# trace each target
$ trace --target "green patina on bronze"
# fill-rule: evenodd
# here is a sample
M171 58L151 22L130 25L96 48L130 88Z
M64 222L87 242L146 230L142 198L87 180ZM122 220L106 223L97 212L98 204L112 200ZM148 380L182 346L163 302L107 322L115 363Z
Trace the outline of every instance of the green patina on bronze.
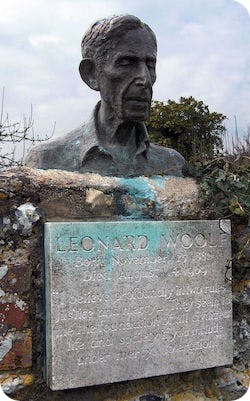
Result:
M95 222L45 223L45 237L47 252L47 257L60 264L63 260L64 269L76 269L75 262L76 256L80 256L84 260L88 261L98 254L103 260L103 268L107 270L112 270L112 256L117 254L133 258L142 254L145 256L153 256L162 253L162 240L167 244L171 236L172 226L170 221L166 226L165 222L131 221L127 222ZM161 256L167 256L169 248L165 247L165 254Z

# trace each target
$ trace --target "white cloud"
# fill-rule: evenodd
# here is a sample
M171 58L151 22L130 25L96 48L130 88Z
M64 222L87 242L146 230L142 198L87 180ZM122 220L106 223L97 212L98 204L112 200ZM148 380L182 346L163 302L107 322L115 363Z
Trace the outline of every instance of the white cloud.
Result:
M237 114L239 126L243 130L250 118L250 29L249 18L242 6L233 0L202 0L202 8L198 0L145 0L139 3L132 0L96 0L91 2L86 0L21 0L1 0L0 25L1 42L0 47L0 85L6 86L6 109L14 120L26 112L33 103L36 132L50 132L54 121L57 121L57 134L73 129L84 121L98 98L98 94L90 90L81 82L78 71L78 66L80 59L80 43L82 35L93 21L112 14L130 13L136 15L149 24L155 31L158 38L159 55L158 60L158 78L154 91L154 98L160 100L177 99L181 96L194 96L209 104L211 110L222 112L230 117L229 124Z
M53 127L54 121L56 122L55 136L58 136L64 133L68 132L84 123L84 121L87 121L95 105L99 99L99 96L97 92L92 92L87 89L81 94L77 94L73 96L68 96L66 100L64 96L57 96L56 98L52 98L50 102L42 102L37 104L34 109L34 115L39 115L39 124L35 121L34 125L35 131L40 136L42 136L50 133Z
M1 2L0 22L0 23L7 24L12 23L12 22L17 20L20 14L20 4L21 4L19 0L8 0L10 1ZM26 3L28 2L24 0L23 2L22 0L22 4L25 8L25 1Z
M249 14L250 17L250 0L233 0L239 3L244 6L247 10Z
M27 37L31 45L35 47L46 44L54 44L54 45L58 44L61 40L61 38L55 35L37 35L33 36Z
M103 18L114 13L115 9L117 14L122 8L119 1L111 0L104 1L61 1L58 10L58 16L62 18L62 19L71 23L79 23L81 20L83 25L85 21L92 20L94 22L95 20Z

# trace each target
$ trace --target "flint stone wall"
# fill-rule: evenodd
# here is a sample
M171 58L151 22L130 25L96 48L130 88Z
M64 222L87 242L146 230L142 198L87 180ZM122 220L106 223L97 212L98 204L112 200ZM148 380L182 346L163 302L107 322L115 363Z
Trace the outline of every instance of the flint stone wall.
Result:
M248 254L244 251L233 275L234 323L234 362L233 366L206 369L126 382L69 390L51 392L44 381L45 359L45 326L43 223L47 221L75 221L147 219L158 220L179 220L206 219L206 213L203 208L198 185L192 178L154 177L150 179L145 177L130 179L104 177L94 174L78 174L55 170L41 171L28 168L20 168L6 170L0 174L1 245L1 262L0 266L1 288L1 320L0 324L1 334L0 376L3 390L12 397L19 400L50 401L55 399L78 401L160 401L231 400L240 398L247 390L249 378L247 373L249 334L247 323L247 289L249 285L246 270ZM240 225L233 225L233 250L237 250L245 240L248 228L242 221Z

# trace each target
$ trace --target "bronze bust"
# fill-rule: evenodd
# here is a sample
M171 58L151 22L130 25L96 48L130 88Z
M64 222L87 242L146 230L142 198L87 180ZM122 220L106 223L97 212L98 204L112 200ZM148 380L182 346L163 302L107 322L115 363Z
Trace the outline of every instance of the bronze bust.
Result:
M26 164L32 167L44 169L59 169L83 173L88 172L98 173L102 175L130 177L143 175L150 176L159 174L166 175L182 176L182 170L184 163L184 158L175 150L149 143L148 134L144 122L149 117L152 94L152 87L156 79L155 71L157 48L156 37L152 30L135 16L127 15L123 16L113 16L94 23L85 34L82 41L82 60L79 67L81 78L92 89L100 92L101 100L96 106L89 122L62 137L51 140L33 148L29 153L26 159Z

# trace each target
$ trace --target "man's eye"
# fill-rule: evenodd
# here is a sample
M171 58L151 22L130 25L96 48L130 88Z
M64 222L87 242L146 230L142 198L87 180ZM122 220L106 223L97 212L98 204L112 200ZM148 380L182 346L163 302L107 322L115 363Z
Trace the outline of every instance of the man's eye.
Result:
M151 60L148 60L147 63L148 68L155 68L155 61Z
M133 64L133 59L127 58L126 58L119 60L118 63L119 66L129 66Z

